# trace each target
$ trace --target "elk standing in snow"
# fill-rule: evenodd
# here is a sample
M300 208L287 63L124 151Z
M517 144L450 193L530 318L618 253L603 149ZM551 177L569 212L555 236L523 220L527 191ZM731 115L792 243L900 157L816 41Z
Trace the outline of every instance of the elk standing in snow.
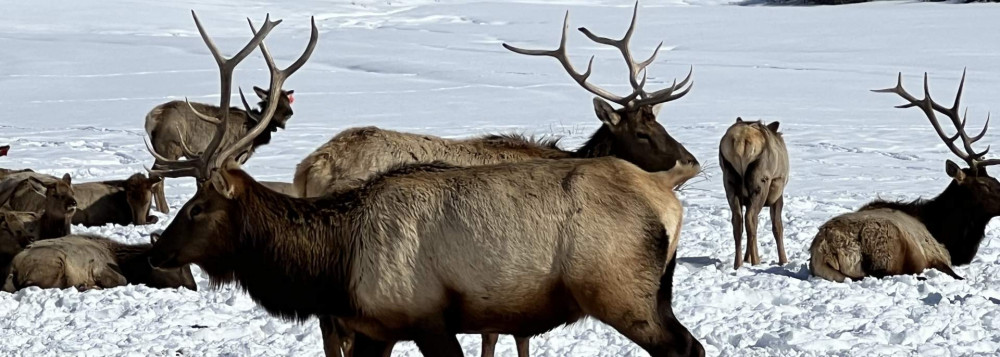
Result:
M267 126L275 107L270 103L257 126L238 141L220 146L229 121L227 113L223 113L211 144L201 155L189 160L163 161L153 169L164 177L195 176L199 188L153 246L150 261L154 266L169 268L191 263L199 264L215 284L234 283L244 288L256 302L274 315L302 320L311 316L335 316L358 334L353 342L355 356L383 355L398 340L414 340L425 356L462 356L457 333L507 333L519 336L531 336L590 315L617 329L653 355L704 355L703 347L672 314L672 279L683 210L672 189L699 172L698 164L678 163L669 171L649 173L626 161L613 158L570 160L538 160L519 163L469 167L432 164L404 166L381 174L360 187L319 198L293 198L267 189L239 168L238 157ZM304 54L287 69L277 70L262 40L277 23L266 20L251 42L230 60L222 57L200 25L199 30L219 64L222 81L222 107L228 106L233 68L259 44L271 72L271 88L280 88L285 79L303 65L317 42L318 32L313 22L311 41Z
M676 141L655 118L662 104L681 98L690 91L691 75L667 88L651 92L644 90L646 67L652 63L660 47L646 61L638 62L632 57L629 43L635 28L637 11L636 5L631 23L624 37L620 41L597 36L585 28L579 29L589 38L598 43L612 46L621 51L628 65L632 92L625 96L620 96L587 82L591 69L580 75L570 63L566 50L568 23L568 11L565 19L559 48L551 51L527 50L504 44L507 49L520 54L536 56L550 56L556 58L579 85L597 96L593 100L596 113L603 124L583 146L574 151L565 151L558 148L555 140L533 140L513 135L493 135L459 140L445 139L428 135L405 133L371 127L354 128L343 131L308 156L297 166L294 181L299 197L316 197L339 190L358 186L377 173L399 164L439 161L458 166L483 165L530 160L540 158L586 158L612 156L631 162L648 171L662 171L670 169L676 162L696 162L695 157ZM614 109L607 101L621 105L621 109Z
M189 265L168 269L153 268L148 262L151 244L125 244L102 237L89 235L72 235L64 237L33 242L16 255L11 262L3 291L13 292L31 286L62 289L73 287L82 290L111 288L128 284L143 284L155 288L174 288L185 287L191 290L197 290Z
M971 145L984 137L989 121L978 135L970 137L965 130L965 117L958 112L965 76L964 71L953 106L949 108L935 102L931 99L926 72L924 78L924 98L918 99L903 89L901 73L895 87L875 91L897 94L909 103L896 107L901 108L917 107L921 109L947 147L967 164L968 168L963 168L950 160L946 160L946 172L951 178L950 184L941 194L930 200L919 199L912 202L896 202L876 200L862 207L858 211L838 216L821 226L810 248L810 269L813 275L826 279L840 282L848 278L856 280L869 276L880 277L905 274L918 274L927 269L936 269L958 279L962 279L951 269L952 265L968 264L973 259L984 236L986 226L993 217L1000 215L1000 183L986 172L986 166L1000 164L999 159L983 159L989 148L977 153ZM945 115L956 128L956 135L946 135L938 120L937 114ZM961 149L955 142L961 139Z
M783 206L783 191L789 175L789 163L787 151L782 135L778 132L779 122L773 122L766 125L760 121L747 122L738 117L736 122L727 131L721 140L719 158L723 173L723 181L731 212L731 216L736 248L735 252L734 269L740 268L744 260L748 260L754 265L759 264L760 260L757 248L757 234L758 216L763 207L770 207L772 230L776 243L779 256L779 264L788 263L783 243L783 228L781 215ZM745 257L741 252L742 230L744 223L746 227L747 249ZM746 210L744 218L742 210Z
M206 104L175 100L154 107L146 116L145 128L153 147L163 157L173 161L182 157L194 157L209 145L214 128L213 123L198 116L194 110L212 117L219 117L223 110L219 107ZM254 86L254 91L260 99L259 109L230 107L227 114L233 118L233 125L229 126L226 135L223 139L225 144L240 137L255 126L263 108L267 107L270 91ZM243 161L249 158L257 147L268 144L271 139L271 133L284 128L287 122L293 114L291 104L294 100L294 90L280 91L281 95L277 97L277 106L274 120L265 132L254 140L252 148L246 152ZM168 213L169 209L162 184L155 193L157 209L161 212Z

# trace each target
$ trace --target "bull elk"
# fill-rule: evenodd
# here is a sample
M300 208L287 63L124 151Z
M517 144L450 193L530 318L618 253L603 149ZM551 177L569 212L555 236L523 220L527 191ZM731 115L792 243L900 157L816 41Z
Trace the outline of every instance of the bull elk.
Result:
M3 291L12 292L33 286L45 289L50 288L64 289L73 287L79 290L102 289L111 288L128 284L144 284L153 288L174 288L185 287L191 290L197 290L189 265L168 269L158 269L149 265L148 260L151 244L125 244L102 237L90 235L71 235L65 237L37 241L30 244L14 257L10 264Z
M149 260L154 266L169 268L198 263L214 284L238 284L271 315L300 320L313 316L334 316L358 334L353 342L354 356L384 355L396 340L413 340L426 356L463 356L455 333L504 333L531 336L590 315L612 326L653 355L705 355L702 346L675 317L671 306L673 274L683 208L672 190L698 172L698 164L678 163L669 171L651 173L620 159L541 160L488 166L458 167L437 163L410 165L388 170L359 187L318 198L294 198L267 189L239 168L238 157L267 126L275 110L270 103L256 126L240 139L221 146L230 114L210 119L217 124L212 142L203 154L187 160L162 160L152 169L163 177L196 177L197 193L182 208L154 246ZM308 59L319 36L314 21L308 48L289 68L278 70L262 40L279 22L267 20L243 49L230 59L223 58L196 18L199 31L220 66L222 108L228 104L233 68L259 45L271 73L271 88L277 88Z
M681 98L690 91L691 73L679 83L660 90L649 92L644 89L646 67L654 61L660 45L646 61L638 62L632 56L629 44L635 29L638 4L636 4L631 23L623 38L617 40L596 36L584 27L579 30L592 40L618 49L624 57L630 73L631 93L622 97L586 81L592 71L589 64L586 73L579 74L569 61L566 45L569 13L565 16L559 48L551 51L527 50L504 44L505 48L516 53L535 56L548 56L556 58L575 81L585 89L598 96L593 99L596 113L602 124L583 146L573 151L561 150L554 140L533 140L513 135L490 135L459 140L445 139L433 136L398 132L372 127L353 128L343 131L308 156L297 166L294 181L298 194L302 197L316 197L339 190L358 186L377 173L396 165L421 162L439 161L458 166L484 165L544 158L556 159L613 156L631 162L648 171L662 171L670 169L678 160L685 163L697 162L695 158L683 145L676 141L655 118L662 104ZM623 108L614 109L608 102L616 103Z
M924 98L918 99L903 89L901 72L895 88L881 89L874 92L895 93L908 102L896 108L916 107L922 110L938 135L952 152L969 166L964 169L950 159L946 161L945 171L952 180L943 193L932 199L920 199L910 202L875 200L856 211L833 218L821 227L810 248L810 269L813 275L839 282L849 278L857 280L869 276L880 277L905 274L918 274L927 269L937 269L955 278L961 279L950 266L969 264L974 257L984 237L986 225L994 217L1000 215L1000 183L988 174L986 168L1000 163L1000 159L984 159L989 149L977 152L971 146L985 136L989 120L978 135L969 136L965 129L966 117L958 112L965 79L964 71L953 105L947 108L931 99L926 72L924 78ZM946 116L956 128L956 135L947 135L938 120L937 113ZM961 148L955 143L961 139Z
M223 112L222 107L206 104L175 100L154 107L147 115L145 121L145 128L153 146L163 157L173 160L183 157L193 157L206 148L212 139L213 125L201 119L195 112L217 117ZM229 126L223 139L226 143L243 135L257 124L256 119L267 106L271 91L254 86L253 90L260 99L259 108L247 108L230 107L227 114L233 118L233 125ZM251 149L246 152L243 160L247 160L257 147L270 143L271 133L284 128L293 113L291 105L294 100L294 90L281 91L281 95L276 98L277 106L274 119L265 132L260 135L253 141ZM157 186L154 194L157 208L160 212L169 213L169 208L165 197L164 186Z
M723 183L731 211L731 218L735 242L735 252L734 269L739 269L745 259L755 265L760 263L757 247L757 236L758 216L763 207L770 207L772 230L779 256L779 264L788 263L783 243L783 227L782 223L783 191L789 177L789 163L787 151L782 135L778 132L779 122L765 124L760 121L746 121L738 117L735 123L729 127L720 142L719 161L723 171ZM745 257L741 252L742 228L745 223L746 229L747 249Z

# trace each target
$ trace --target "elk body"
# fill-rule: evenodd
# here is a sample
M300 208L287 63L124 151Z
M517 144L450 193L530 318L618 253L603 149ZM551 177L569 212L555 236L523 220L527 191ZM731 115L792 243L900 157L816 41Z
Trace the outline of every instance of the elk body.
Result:
M212 139L214 125L198 116L192 109L213 117L220 117L224 111L220 107L201 103L188 103L184 101L172 101L154 107L147 115L145 121L145 128L153 148L163 157L170 160L175 160L182 157L193 157L206 149ZM268 130L254 140L253 145L243 159L247 159L258 146L269 144L271 138L271 133L284 128L293 113L291 106L294 90L281 91L282 95L278 96L275 118L269 125ZM240 137L256 125L261 109L229 107L227 115L233 119L233 125L229 126L223 141L227 143ZM169 210L165 197L163 186L159 186L156 193L157 209L167 214ZM270 91L255 86L254 91L261 99L260 108L266 108Z
M153 194L163 182L159 179L150 179L141 173L137 173L124 180L117 180L82 183L73 186L78 204L78 210L73 216L73 224L80 224L86 226L99 226L111 223L121 225L143 225L157 222L157 217L149 215Z
M719 158L723 173L723 181L731 212L731 218L735 241L735 252L734 269L740 268L744 260L748 260L755 265L760 263L757 240L758 216L763 207L770 207L772 230L776 243L779 256L779 264L788 263L783 243L783 228L781 215L783 206L783 191L789 176L789 163L787 151L782 135L778 132L779 122L774 122L765 125L762 121L745 121L738 117L736 122L727 131L721 140ZM746 227L747 250L745 257L742 253L741 245L744 223Z
M298 197L298 193L293 184L287 182L265 181L259 181L262 185L276 192L280 193L294 197Z
M4 286L5 291L12 292L31 286L60 289L74 287L80 290L86 290L98 288L111 288L128 284L143 284L155 288L172 288L185 287L191 290L197 290L189 265L168 269L158 269L149 265L148 260L151 244L143 244L131 245L117 242L103 237L87 235L72 235L60 238L41 240L32 243L13 258Z
M670 171L651 173L616 158L535 161L465 168L436 163L406 166L387 171L359 187L318 198L294 198L267 189L241 170L236 159L265 128L274 108L269 107L261 122L240 141L226 146L213 145L198 158L155 165L154 170L165 177L196 176L199 181L198 190L154 245L149 262L167 268L198 263L216 284L236 283L270 313L286 318L335 317L357 333L352 349L355 356L384 355L397 340L414 340L426 356L463 356L455 333L507 333L526 337L592 315L617 329L654 355L704 355L704 349L673 315L671 306L672 278L683 210L672 189L698 172L697 164L677 164ZM308 50L288 69L277 70L262 40L276 23L268 21L232 60L221 57L199 24L199 30L220 65L223 93L228 93L234 66L259 44L271 71L271 88L276 88L310 56L319 35L314 22ZM215 132L223 134L228 119L224 116ZM221 95L224 108L230 96Z
M895 93L910 103L898 107L902 108L917 107L923 111L939 136L954 154L965 161L968 167L964 169L949 159L946 163L946 172L952 181L943 192L933 199L908 202L873 201L857 211L836 217L823 225L811 245L810 269L813 275L838 282L850 278L856 280L869 276L880 277L905 274L918 274L927 269L936 269L956 278L961 278L951 270L951 266L967 264L972 261L985 234L985 228L989 221L1000 214L1000 183L986 172L986 166L1000 164L998 159L983 159L988 150L976 153L971 145L984 137L986 128L977 136L969 136L965 131L965 119L958 112L965 76L964 72L953 106L949 108L934 102L930 96L926 74L924 80L924 98L917 99L903 89L901 73L896 87L877 91ZM950 119L958 132L953 136L945 134L937 118L938 113ZM955 142L962 139L961 149Z
M28 178L8 177L0 181L0 209L17 212L31 212L36 214L38 218L35 224L36 230L36 238L40 239L61 237L70 234L72 219L78 208L78 204L75 198L75 191L69 175L65 174L61 180L43 176L29 176Z

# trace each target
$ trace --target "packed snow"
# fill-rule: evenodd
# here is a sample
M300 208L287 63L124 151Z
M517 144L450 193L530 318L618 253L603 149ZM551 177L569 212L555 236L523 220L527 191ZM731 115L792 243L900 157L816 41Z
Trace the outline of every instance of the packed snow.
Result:
M661 40L665 48L650 69L649 87L665 86L694 66L694 90L661 110L660 122L702 162L706 170L680 193L686 208L673 303L677 315L713 356L941 356L996 355L1000 349L1000 250L996 223L991 225L976 260L955 270L968 279L961 282L931 270L921 282L912 275L837 284L809 276L807 248L820 223L875 198L912 199L937 195L948 183L943 161L952 157L918 109L894 109L900 98L868 90L893 86L900 70L910 91L920 91L920 75L929 71L934 96L950 102L964 67L969 69L964 101L970 108L970 125L981 126L988 110L1000 109L1000 5L885 2L833 7L738 6L722 0L656 1L642 2L633 49L642 58ZM295 114L284 131L250 160L246 169L258 179L290 181L296 163L342 128L366 125L452 137L502 132L563 136L566 149L580 145L598 125L588 93L572 82L555 60L515 55L500 47L502 41L529 48L555 48L565 10L570 10L570 53L580 69L591 54L597 55L592 81L620 93L629 87L618 51L590 42L574 29L584 25L600 35L618 37L628 25L632 2L615 0L430 1L208 1L88 0L68 2L7 1L0 14L0 143L13 145L1 168L30 168L49 174L69 173L79 181L123 178L153 163L142 142L144 114L156 104L185 97L204 102L218 102L218 75L187 10L194 9L221 48L230 54L251 37L244 17L260 22L266 12L285 21L266 40L279 63L298 57L308 38L309 16L315 16L322 36L312 59L284 87L296 90ZM236 287L211 288L198 269L199 292L131 286L100 291L26 289L0 298L0 355L48 356L147 355L223 356L322 355L322 346L316 321L298 324L269 316ZM717 158L718 140L736 117L780 121L791 156L791 180L786 190L785 227L789 263L779 267L766 213L761 215L761 265L732 270L734 243ZM537 356L642 356L646 353L610 328L592 319L533 338L530 346ZM128 242L143 242L170 221L168 216L158 224L138 227L73 228ZM237 86L266 86L266 68L256 54L237 70ZM170 179L166 190L174 212L194 193L193 179ZM466 355L479 355L479 336L460 336ZM418 356L416 345L397 344L395 356ZM504 336L497 353L513 357L513 340ZM1000 134L992 132L983 143L995 142Z

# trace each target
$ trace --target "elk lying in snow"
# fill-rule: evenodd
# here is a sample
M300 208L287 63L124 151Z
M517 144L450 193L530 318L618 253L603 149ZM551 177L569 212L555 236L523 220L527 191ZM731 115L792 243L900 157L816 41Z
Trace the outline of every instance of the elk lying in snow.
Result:
M17 213L5 211L0 211L0 277L6 277L9 264L15 255L21 252L23 248L36 238L36 233L32 228L27 225L25 221L33 221L37 215L33 213Z
M211 118L218 117L223 111L220 107L199 103L188 103L184 101L172 101L154 107L146 116L145 127L153 148L165 158L175 160L182 157L193 157L206 148L212 139L211 135L214 129ZM290 104L294 101L293 90L281 91L282 95L277 98L277 106L274 120L265 132L254 140L252 148L245 153L244 162L258 146L269 144L272 132L276 132L279 128L284 129L293 112ZM226 143L239 137L255 126L261 113L260 109L230 107L226 114L233 118L233 125L229 126L226 135L223 139ZM168 214L169 210L163 186L159 186L155 192L157 209ZM254 91L261 99L259 105L261 109L267 107L269 91L255 86ZM200 117L195 113L203 113L211 117L207 119Z
M917 99L903 89L901 73L895 88L875 91L895 93L910 102L898 108L918 107L923 111L940 137L954 154L963 159L969 167L963 169L949 159L946 163L946 172L952 179L947 188L934 199L909 202L892 202L876 200L851 213L839 216L822 225L811 246L810 269L813 275L826 279L840 282L847 278L860 279L869 276L879 277L904 274L918 274L927 269L933 268L960 279L951 269L952 264L961 265L971 263L985 234L985 227L992 218L1000 215L1000 183L986 172L986 166L1000 164L998 159L983 159L988 150L976 153L971 146L985 135L988 124L979 135L971 137L965 132L965 118L958 113L965 76L964 72L953 106L948 108L933 101L930 96L926 73L924 80L924 98ZM938 121L936 113L948 117L958 132L953 136L947 135ZM954 142L962 139L962 149Z
M137 173L124 180L117 180L82 183L73 185L79 208L73 218L73 224L80 224L86 226L98 226L110 223L122 225L136 224L141 225L156 223L158 218L149 215L152 199L152 195L162 183L162 179L152 179L141 173Z
M555 57L577 83L598 96L593 100L596 113L603 124L583 146L574 151L565 151L558 148L555 140L533 140L511 135L492 135L461 140L451 140L432 136L399 132L370 127L348 129L334 137L307 157L297 166L294 181L299 197L316 197L339 190L358 186L376 173L396 165L411 163L438 161L460 166L484 165L544 158L558 159L615 156L631 162L648 171L669 170L676 161L695 162L695 158L655 120L661 104L680 98L688 93L691 73L678 84L650 93L643 89L646 66L652 63L656 52L646 61L638 62L631 56L629 45L636 23L635 11L630 26L622 39L614 40L596 36L585 28L579 29L591 39L599 43L613 46L622 52L630 69L632 91L629 95L619 96L587 82L590 70L581 75L571 65L566 52L568 17L567 11L560 48L552 51L525 50L504 44L507 49L520 54ZM621 105L622 109L615 109L604 100Z
M32 243L14 257L4 285L4 291L12 292L31 286L42 288L67 288L74 287L80 290L100 288L110 288L130 284L143 284L155 288L172 288L185 287L191 290L197 290L189 265L168 269L153 268L147 261L152 244L130 245L113 241L104 237L85 235L72 235L60 238L41 240Z
M723 181L731 212L731 217L736 247L734 265L734 269L740 268L744 260L748 260L754 265L759 264L760 260L757 248L757 234L758 216L763 207L770 207L772 230L776 243L779 256L779 264L788 263L783 244L783 229L781 216L783 205L783 191L789 175L789 163L787 151L782 135L778 132L779 122L773 122L766 125L760 121L747 122L738 117L736 122L727 131L721 140L719 158L723 173ZM741 252L742 229L746 225L747 247L746 256ZM742 211L746 208L745 219Z
M0 205L4 210L36 213L38 217L36 225L37 238L53 238L60 237L70 234L73 216L77 210L78 204L75 198L75 191L69 175L65 174L62 179L50 179L43 176L31 176L24 178L7 177L0 184Z
M358 334L353 342L354 356L384 355L396 340L414 340L425 356L463 356L456 333L506 333L528 337L589 315L609 324L654 355L704 355L703 347L674 316L671 306L673 272L683 210L672 189L697 173L698 165L678 163L670 171L651 173L620 159L543 160L464 168L435 163L400 167L381 174L360 187L319 198L294 198L268 190L239 168L237 158L266 127L274 108L269 106L260 123L238 142L219 146L229 119L223 114L211 146L195 159L164 162L153 169L164 177L195 176L199 181L198 189L154 245L149 262L165 269L191 263L199 264L215 284L234 283L244 288L256 302L274 315L302 320L311 316L334 316ZM278 88L310 55L319 34L314 24L308 49L289 69L277 70L262 40L276 23L268 21L233 59L224 60L200 26L202 37L220 63L223 108L228 103L233 67L259 44L271 73L271 88Z

